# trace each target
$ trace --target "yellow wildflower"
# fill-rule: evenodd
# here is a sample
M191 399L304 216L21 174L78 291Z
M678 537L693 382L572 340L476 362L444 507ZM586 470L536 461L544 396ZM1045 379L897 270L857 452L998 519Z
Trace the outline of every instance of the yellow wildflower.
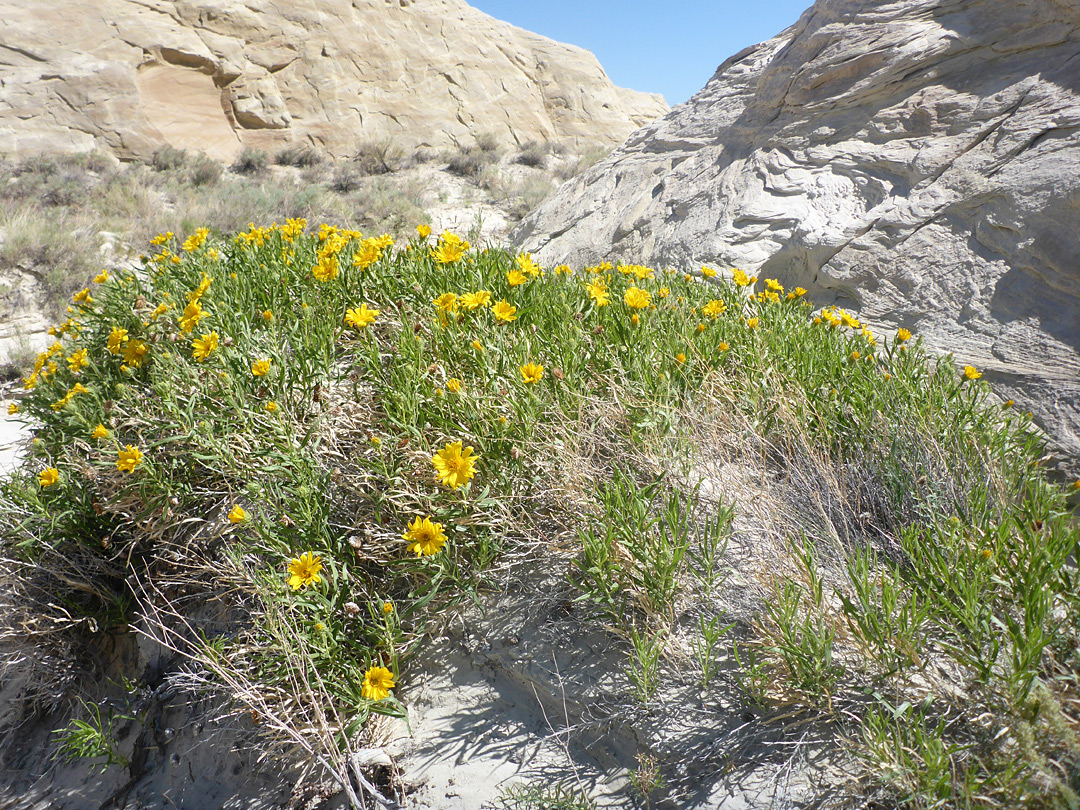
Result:
M202 318L206 317L198 300L195 300L188 303L183 311L179 325L182 332L186 334L191 332Z
M214 278L208 276L204 273L198 287L188 295L188 299L189 303L195 302L202 298L208 290Z
M492 312L496 320L504 323L508 323L516 319L517 308L511 305L506 300L501 300L492 305Z
M648 291L632 286L624 292L624 301L626 305L633 309L644 309L649 307L651 303L651 295Z
M228 514L229 521L233 524L238 524L244 522L248 517L248 513L239 505L234 505Z
M94 429L92 433L92 438L100 440L108 437L109 433L108 429L100 422Z
M49 467L43 470L38 474L39 483L42 488L53 486L59 482L59 473L57 469Z
M379 701L388 697L395 684L392 674L387 668L380 666L372 666L366 671L361 692L363 698L368 700Z
M125 328L117 327L111 331L107 341L107 348L110 353L114 355L120 354L122 344L128 340L128 332Z
M479 457L475 455L471 446L463 449L461 441L446 444L431 458L440 482L452 489L456 489L471 479L475 474L475 462Z
M426 224L421 224L417 226L417 231L421 239L425 239L430 235L432 230L430 226Z
M528 277L522 272L516 269L507 270L507 281L510 286L516 286L524 284L528 281Z
M357 329L362 329L373 323L380 313L380 310L367 308L366 303L362 303L360 307L347 310L344 321L346 325L350 326Z
M912 335L910 331L905 328L899 328L897 334L897 341L901 343L905 342L911 339Z
M717 271L714 269L707 266L702 266L701 271L703 277L708 278L712 278L717 275Z
M605 279L599 277L591 282L585 282L586 289L592 299L598 308L607 305L610 301L610 294Z
M219 345L219 336L216 331L207 334L203 334L201 338L195 339L192 343L192 357L200 363L206 360L209 356Z
M125 364L135 367L139 367L148 351L148 345L143 341L137 340L133 340L124 345L123 354Z
M192 252L198 249L205 241L209 235L209 228L199 228L182 244L182 249L187 252Z
M484 348L482 344L477 340L473 340L471 344L472 348L476 351L482 353L484 352Z
M251 371L253 376L265 376L270 371L271 359L267 358L254 361L251 366Z
M265 406L265 408L268 412L273 413L277 411L279 407L275 401L268 401Z
M754 317L747 320L746 323L747 327L752 329L757 327L759 322L758 318Z
M772 291L778 294L784 294L784 287L775 279L766 279L765 282L767 288Z
M102 284L108 281L109 275L107 270L103 269L93 280L96 284Z
M364 270L376 262L380 257L382 253L382 248L377 239L370 238L364 240L361 244L360 249L354 254L353 261L353 265L360 270Z
M966 379L971 380L976 380L981 378L982 374L974 367L970 365L966 365L964 368L964 375Z
M729 345L726 342L722 341L718 345L718 350L721 352L725 352L729 349Z
M739 269L733 269L733 279L736 285L742 287L750 286L756 279L751 279L746 273Z
M446 388L453 393L460 393L462 386L462 380L455 378L449 378L446 383Z
M10 402L7 411L9 415L16 415L19 411L19 405L15 402Z
M435 261L441 264L446 264L458 261L469 248L469 243L452 233L448 231L440 236L438 246L431 249L431 254Z
M726 311L726 305L722 300L716 299L712 299L701 309L702 313L712 319L716 319Z
M685 363L686 359L686 355L680 351L676 356L676 361L680 364Z
M274 317L273 312L269 309L267 309L262 312L261 316L264 321L268 323L272 321Z
M521 366L520 370L525 384L533 384L539 382L542 378L544 369L542 365L529 362Z
M458 302L463 309L470 311L477 309L483 306L487 306L491 300L491 292L482 290L461 295Z
M437 297L433 302L438 309L443 312L456 312L458 305L458 298L456 294L451 292L447 292Z
M312 274L319 282L327 282L333 280L339 274L339 266L336 256L332 255L321 255L318 261L312 270Z
M403 533L402 538L409 543L408 550L419 556L428 556L439 552L443 547L446 541L443 527L439 522L434 522L427 517L421 518L417 517L408 526L407 532Z
M295 591L307 585L317 584L323 581L319 573L322 566L321 558L308 551L303 553L297 558L293 558L289 563L287 569L289 574L288 585Z
M135 446L128 444L125 449L119 451L116 466L119 470L129 473L134 472L135 468L141 464L143 457L142 452Z
M94 302L88 288L84 288L84 289L74 294L73 301L77 303L81 303L90 304Z
M532 260L530 253L522 253L516 257L515 262L520 272L530 277L534 278L541 274L542 270L539 264Z
M83 348L71 354L67 359L67 363L71 371L76 374L88 363L87 353L87 349Z

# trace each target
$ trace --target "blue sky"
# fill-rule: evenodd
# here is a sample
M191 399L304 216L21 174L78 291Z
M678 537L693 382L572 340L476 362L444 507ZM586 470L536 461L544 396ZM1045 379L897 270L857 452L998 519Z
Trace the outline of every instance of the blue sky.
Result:
M676 0L666 3L617 0L467 0L473 6L490 15L539 34L593 51L615 85L662 94L671 106L682 102L704 85L721 62L744 47L770 38L795 22L814 0Z

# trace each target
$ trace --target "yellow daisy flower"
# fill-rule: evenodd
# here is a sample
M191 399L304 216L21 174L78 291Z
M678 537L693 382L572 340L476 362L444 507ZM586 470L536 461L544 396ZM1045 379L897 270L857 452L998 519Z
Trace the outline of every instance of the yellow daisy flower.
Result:
M387 668L380 666L372 666L366 671L361 692L363 698L368 700L379 701L388 697L391 691L396 685L391 672Z
M192 342L192 357L200 363L206 360L214 350L216 350L219 344L219 336L216 331L203 335Z
M624 292L624 301L626 305L633 309L644 309L649 307L651 303L651 295L648 291L632 286Z
M470 480L475 474L475 463L479 456L475 455L472 446L463 448L461 440L447 444L432 457L432 462L440 482L452 489L456 489Z
M496 320L503 323L508 323L517 319L516 315L517 308L511 305L506 300L501 300L492 305L492 312Z
M121 471L129 473L134 472L135 468L141 464L143 457L142 452L135 446L128 444L125 449L119 451L116 466Z
M402 538L409 543L408 550L419 556L428 556L439 552L445 544L446 540L443 527L439 522L434 522L427 517L423 518L417 517L408 526L407 531L403 533Z
M123 344L128 340L128 330L121 327L115 327L110 333L107 339L107 348L110 353L114 355L119 355Z
M490 292L482 290L461 295L458 302L463 309L470 311L486 306L490 303L492 297Z
M520 371L522 375L524 384L533 384L539 382L542 378L544 369L542 365L536 364L530 362L520 367Z
M287 581L289 586L295 591L305 586L321 583L322 579L319 572L322 566L321 558L309 552L304 552L300 557L292 559L288 565L289 577Z
M350 326L357 329L362 329L373 323L380 313L380 310L374 309L369 309L365 302L358 308L354 308L347 310L344 321L346 325Z

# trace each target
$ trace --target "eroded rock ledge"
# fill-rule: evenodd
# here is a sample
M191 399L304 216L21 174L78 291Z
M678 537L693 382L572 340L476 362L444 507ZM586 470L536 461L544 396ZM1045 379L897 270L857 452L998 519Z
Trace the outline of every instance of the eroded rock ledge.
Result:
M203 151L218 159L230 159L245 146L270 150L295 141L315 146L335 158L353 157L360 141L390 140L399 148L468 146L487 132L506 145L549 139L579 148L590 145L616 146L634 129L668 111L662 97L614 87L590 52L544 38L490 17L458 0L307 0L301 3L276 3L271 0L112 0L55 4L0 0L0 150L9 154L109 150L122 159L146 158L161 144Z

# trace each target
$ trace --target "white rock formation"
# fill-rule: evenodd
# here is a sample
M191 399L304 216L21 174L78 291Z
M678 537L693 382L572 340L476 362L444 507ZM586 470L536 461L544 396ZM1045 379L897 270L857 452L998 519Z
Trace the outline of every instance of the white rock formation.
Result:
M272 150L291 142L309 143L336 157L352 157L360 142L389 139L401 148L467 146L487 132L506 145L548 139L575 146L620 144L632 130L668 111L661 97L614 87L590 52L532 34L490 17L458 0L248 0L69 0L53 4L32 0L0 0L0 152L11 154L107 149L122 159L146 158L164 142L229 160L245 145Z
M703 90L664 118L638 131L613 155L567 185L520 225L510 239L548 265L622 256L659 265L738 267L808 289L816 304L840 303L885 328L907 327L934 346L986 371L995 389L1033 411L1074 473L1080 464L1080 0L818 0L797 23L766 43L746 49L724 62Z

